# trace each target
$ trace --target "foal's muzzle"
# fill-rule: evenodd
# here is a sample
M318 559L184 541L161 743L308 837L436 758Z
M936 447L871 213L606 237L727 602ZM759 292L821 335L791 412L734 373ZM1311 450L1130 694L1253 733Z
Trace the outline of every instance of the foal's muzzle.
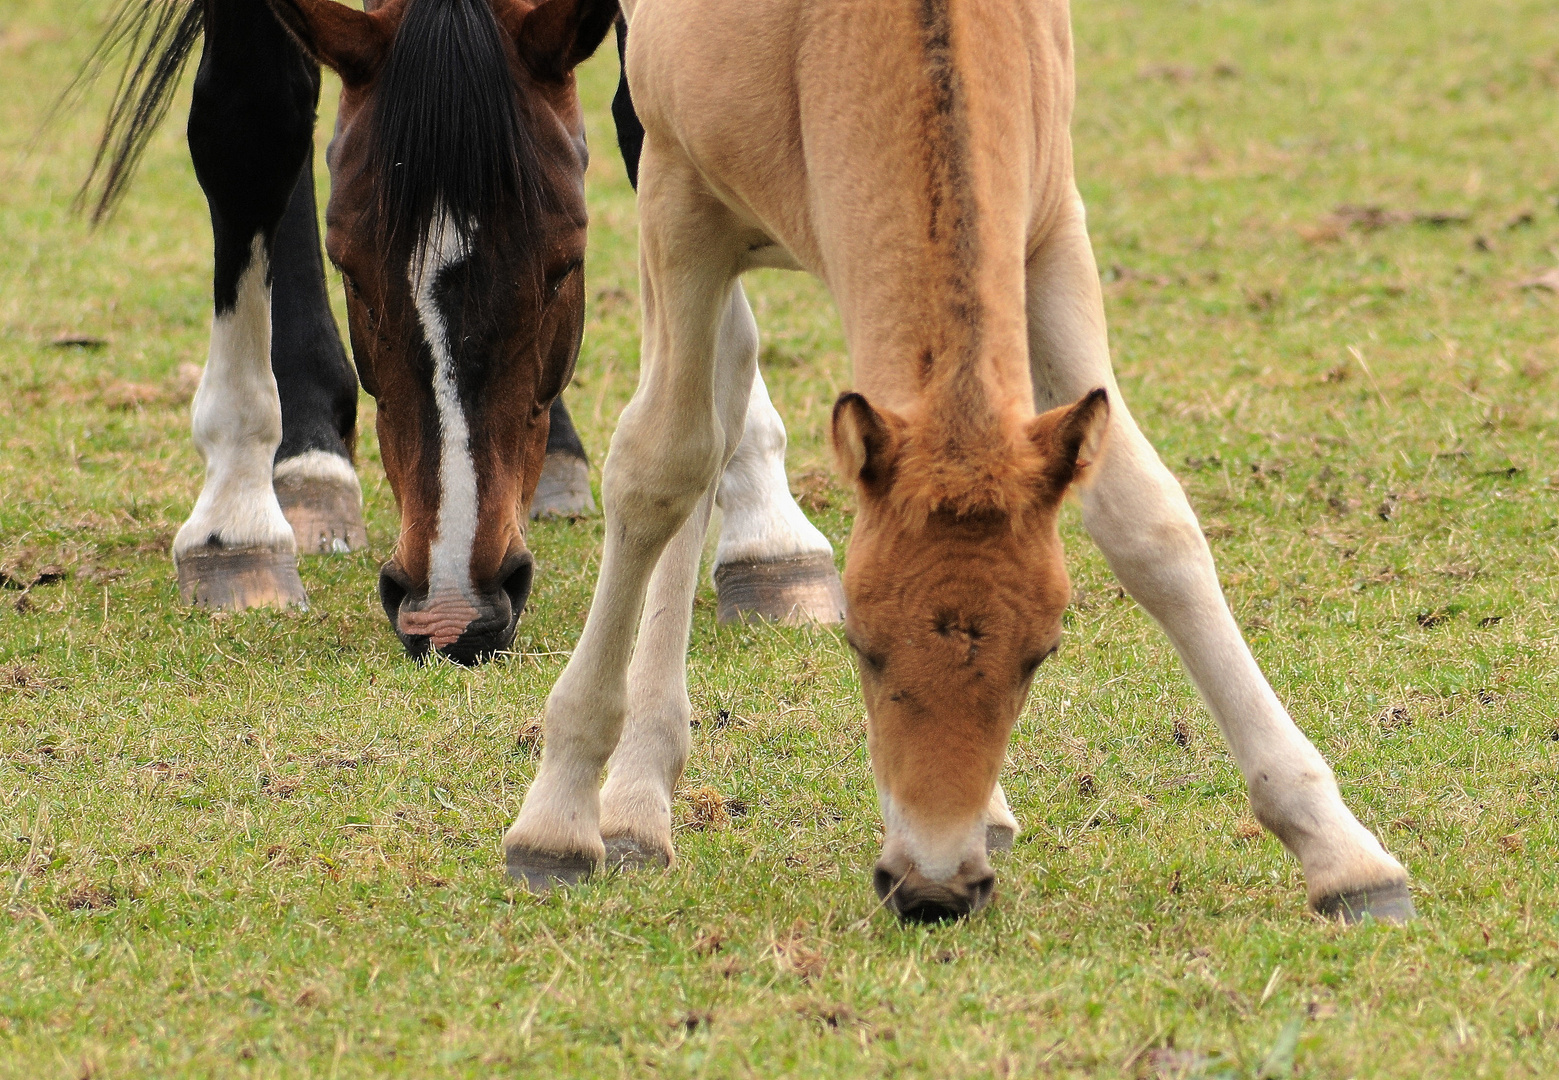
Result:
M519 618L526 604L533 580L534 560L530 553L522 550L510 554L501 565L494 580L477 591L474 617L469 616L470 604L463 598L459 601L464 610L457 618L464 623L456 639L435 647L431 634L408 632L403 628L404 615L416 613L427 616L436 604L428 599L425 587L419 592L393 558L380 569L379 593L382 605L409 656L421 662L433 651L457 663L468 666L487 660L512 646Z
M924 876L912 865L906 873L897 874L880 860L874 870L873 881L875 890L886 906L905 922L934 923L967 916L989 904L994 893L996 876L982 860L978 865L964 864L953 878L944 882L934 881Z

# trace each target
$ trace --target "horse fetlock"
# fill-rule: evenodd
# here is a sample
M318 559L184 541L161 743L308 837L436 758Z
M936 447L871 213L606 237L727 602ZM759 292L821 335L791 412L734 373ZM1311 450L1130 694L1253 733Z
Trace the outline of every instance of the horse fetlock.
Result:
M757 619L789 624L813 623L827 625L844 622L845 602L842 584L830 553L818 552L765 561L734 561L718 565L714 572L718 598L717 621L727 623Z

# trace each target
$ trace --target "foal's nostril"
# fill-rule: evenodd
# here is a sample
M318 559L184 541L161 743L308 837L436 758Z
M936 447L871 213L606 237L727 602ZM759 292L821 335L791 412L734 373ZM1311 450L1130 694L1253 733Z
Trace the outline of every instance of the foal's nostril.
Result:
M887 900L895 885L895 880L891 872L882 866L877 866L874 871L873 878L874 889L880 900Z
M996 875L992 872L970 884L970 891L971 905L969 911L978 911L990 902L994 894L996 882Z

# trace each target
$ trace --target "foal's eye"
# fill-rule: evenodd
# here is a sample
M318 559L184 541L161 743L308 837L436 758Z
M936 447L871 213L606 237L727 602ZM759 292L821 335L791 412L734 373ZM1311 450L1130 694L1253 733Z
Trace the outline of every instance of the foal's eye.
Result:
M1060 646L1051 646L1047 651L1024 661L1022 668L1022 678L1026 680L1032 677L1042 662L1055 654Z
M864 649L852 638L847 636L846 641L850 648L862 665L875 673L880 673L885 665L881 657Z

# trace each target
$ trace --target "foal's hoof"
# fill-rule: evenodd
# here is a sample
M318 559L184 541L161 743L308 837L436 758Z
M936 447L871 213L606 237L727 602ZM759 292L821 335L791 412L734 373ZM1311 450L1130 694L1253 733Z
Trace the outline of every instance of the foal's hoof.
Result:
M588 465L585 460L570 454L554 453L546 456L531 507L530 516L534 518L554 516L575 517L593 515L596 509L590 485Z
M845 603L842 585L831 556L825 553L813 553L774 561L725 563L717 567L714 575L718 597L718 622L723 623L739 622L754 618L789 624L835 624L844 621Z
M583 854L564 855L524 848L513 847L506 850L506 866L509 876L534 893L546 893L556 887L576 885L588 879L596 868L595 862Z
M335 478L303 475L281 475L274 480L274 488L283 513L292 527L299 554L334 554L360 550L367 546L366 530L362 513L360 491L356 486Z
M1345 892L1325 897L1315 904L1316 913L1329 919L1341 918L1345 924L1356 924L1367 916L1384 923L1405 924L1415 917L1415 907L1405 880L1376 887Z
M986 843L987 853L1008 852L1012 850L1016 837L1016 831L1009 826L1001 824L988 824L986 830Z
M256 548L238 549L204 548L175 557L181 601L185 604L219 610L234 611L266 606L285 608L290 606L307 607L307 596L297 570L296 557L292 554Z
M670 854L651 843L638 840L631 836L623 835L604 838L606 854L604 866L629 871L643 869L665 869L671 864Z

